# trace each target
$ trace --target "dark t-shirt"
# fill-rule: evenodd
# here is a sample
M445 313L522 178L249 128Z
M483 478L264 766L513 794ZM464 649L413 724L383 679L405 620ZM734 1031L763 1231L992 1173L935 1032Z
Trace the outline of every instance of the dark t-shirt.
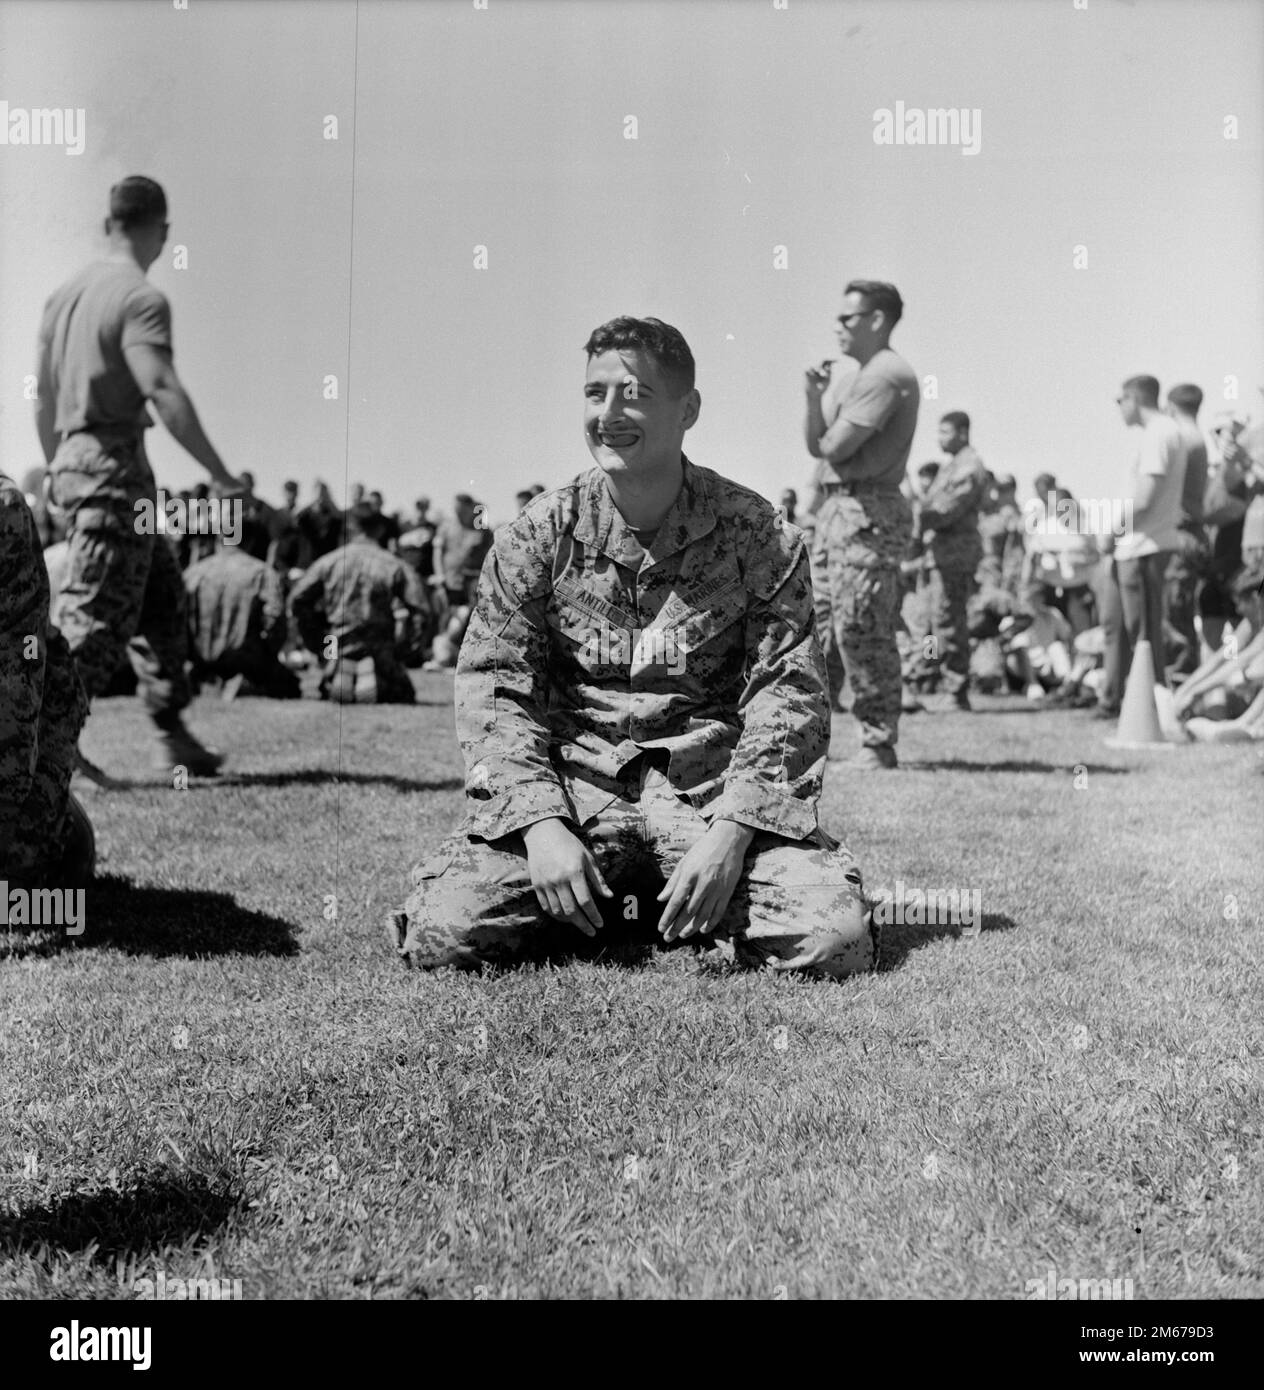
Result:
M298 527L309 545L313 557L318 558L338 548L341 543L342 513L334 507L314 503L300 511L297 518Z
M62 436L84 430L143 429L150 424L143 397L127 365L123 350L138 344L170 349L172 345L170 310L165 296L148 281L138 266L127 262L94 262L55 291L47 300L40 331L40 355L47 358L56 404L55 428Z
M404 531L398 542L398 550L401 557L412 566L423 580L429 580L433 572L433 547L436 528L429 522Z

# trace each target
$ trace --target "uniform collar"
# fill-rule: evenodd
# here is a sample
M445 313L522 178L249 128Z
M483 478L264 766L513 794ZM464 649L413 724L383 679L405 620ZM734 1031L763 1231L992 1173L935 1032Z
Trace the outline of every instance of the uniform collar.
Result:
M612 499L606 485L605 475L600 468L593 468L580 503L580 512L574 532L575 540L592 546L626 568L642 568L642 557L647 556L649 564L655 564L682 550L715 529L716 517L707 479L682 453L682 485L672 506L660 525L648 553L643 549Z

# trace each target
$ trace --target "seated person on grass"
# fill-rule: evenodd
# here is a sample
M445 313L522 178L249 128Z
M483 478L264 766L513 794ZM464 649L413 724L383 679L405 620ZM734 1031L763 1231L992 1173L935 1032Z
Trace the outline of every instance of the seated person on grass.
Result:
M1060 688L1071 672L1073 639L1071 624L1061 612L1046 602L1043 586L1031 583L1024 592L1024 607L1027 617L1025 622L1020 615L1001 620L1000 630L1009 668L1022 685L1030 701L1042 701L1047 692Z
M876 934L852 854L818 827L817 808L830 730L830 705L804 537L765 498L682 455L683 438L700 414L692 354L679 331L655 319L618 318L597 329L587 341L583 420L586 444L596 466L533 501L496 532L456 671L456 721L466 765L467 821L413 873L414 891L387 923L390 945L409 965L476 968L586 949L601 949L617 935L653 938L696 945L709 935L724 959L836 977L874 965Z
M287 635L286 604L280 575L274 567L257 558L259 549L267 549L267 531L259 521L245 519L241 525L241 544L227 544L222 539L213 554L189 566L183 577L186 591L190 657L193 679L199 684L216 678L222 682L225 699L241 693L281 699L300 698L299 677L279 660Z
M1242 742L1264 740L1264 564L1241 573L1232 586L1234 600L1243 620L1221 647L1179 688L1174 701L1175 712L1192 740L1210 742Z

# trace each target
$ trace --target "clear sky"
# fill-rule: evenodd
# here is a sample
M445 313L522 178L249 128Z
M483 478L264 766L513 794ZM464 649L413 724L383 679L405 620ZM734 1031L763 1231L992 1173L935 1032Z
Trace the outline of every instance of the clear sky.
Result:
M697 358L703 414L685 443L690 456L771 495L810 476L801 434L803 366L837 352L830 332L845 281L857 276L894 280L907 304L893 344L939 392L924 402L912 463L936 456L935 423L945 409L967 409L985 462L1028 483L1046 469L1084 497L1111 492L1125 446L1114 400L1121 379L1138 371L1202 385L1210 414L1227 406L1264 416L1264 6L1256 0L1021 0L787 0L487 0L208 0L0 0L0 98L15 108L84 108L84 152L0 143L0 463L18 476L41 460L26 385L43 298L97 251L108 186L128 172L160 179L171 202L172 246L149 273L173 303L177 365L227 466L253 469L266 497L286 478L379 486L390 508L469 489L503 520L519 486L559 483L591 465L581 434L583 343L593 326L619 313L660 316L683 330ZM979 110L981 147L876 145L874 112L895 106ZM181 488L202 475L159 426L148 437L160 483ZM1225 378L1238 379L1239 400L1223 400Z

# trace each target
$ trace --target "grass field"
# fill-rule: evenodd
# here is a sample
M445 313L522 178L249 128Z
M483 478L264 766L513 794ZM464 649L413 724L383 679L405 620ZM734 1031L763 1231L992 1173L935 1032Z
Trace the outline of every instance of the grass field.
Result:
M850 780L830 768L821 820L852 843L871 889L905 885L981 891L983 931L891 926L881 971L839 984L703 968L688 949L477 977L407 973L388 953L379 921L406 893L408 869L457 823L463 807L448 676L424 675L418 710L200 700L190 724L232 757L227 776L177 791L149 772L146 720L136 700L101 701L84 735L87 754L138 785L86 795L103 856L82 936L1 930L0 1296L128 1297L136 1277L241 1279L243 1297L1025 1297L1027 1280L1131 1278L1136 1298L1264 1295L1261 925L1264 778L1257 749L1197 746L1147 754L1106 750L1101 725L1072 712L1031 713L995 700L986 713L911 717L902 730L903 771Z

